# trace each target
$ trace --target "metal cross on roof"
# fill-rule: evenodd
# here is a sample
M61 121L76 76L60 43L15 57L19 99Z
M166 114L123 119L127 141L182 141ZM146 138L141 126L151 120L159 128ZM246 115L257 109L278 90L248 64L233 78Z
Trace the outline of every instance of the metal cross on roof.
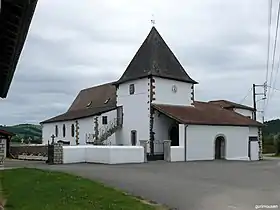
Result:
M155 25L155 19L153 14L152 16L153 18L151 20L152 25Z

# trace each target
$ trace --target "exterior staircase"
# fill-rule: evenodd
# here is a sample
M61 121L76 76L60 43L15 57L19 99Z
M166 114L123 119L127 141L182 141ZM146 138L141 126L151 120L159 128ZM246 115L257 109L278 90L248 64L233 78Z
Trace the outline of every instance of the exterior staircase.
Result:
M115 119L111 121L106 125L102 126L99 130L99 138L96 138L94 142L95 145L103 145L106 140L112 135L120 128L122 127L122 124L118 118L115 118Z
M105 141L119 129L122 128L123 124L123 112L122 107L118 107L117 112L117 117L110 121L109 122L108 124L104 125L100 128L95 131L95 133L90 134L86 134L86 142L87 144L100 145L106 145L109 143ZM96 124L97 122L97 120L96 118ZM98 128L98 124L97 124L97 128Z

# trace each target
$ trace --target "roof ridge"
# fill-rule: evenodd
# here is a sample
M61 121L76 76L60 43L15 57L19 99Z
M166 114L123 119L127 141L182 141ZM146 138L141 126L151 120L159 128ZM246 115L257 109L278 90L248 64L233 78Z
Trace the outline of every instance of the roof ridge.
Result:
M167 106L180 107L194 107L191 105L183 105L169 104L162 104L152 103L152 105L158 106L156 105L161 106Z
M113 84L116 82L114 81L110 82L101 84L86 88L80 90L80 92L83 91L88 90L94 88L96 88L108 85L112 85L113 87Z

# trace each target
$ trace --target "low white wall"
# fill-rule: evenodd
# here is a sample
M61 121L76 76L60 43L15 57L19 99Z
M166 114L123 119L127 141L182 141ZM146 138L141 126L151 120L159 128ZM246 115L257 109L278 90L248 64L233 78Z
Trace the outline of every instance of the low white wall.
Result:
M110 154L111 146L87 146L85 153L86 161L84 162L93 163L99 163L110 164Z
M111 146L110 152L110 164L130 163L143 163L144 161L144 147L140 146Z
M232 158L226 158L226 160L234 160L245 161L249 161L250 160L249 157L236 157Z
M184 148L183 146L171 146L171 162L185 161Z
M79 163L86 162L86 150L87 146L86 146L80 145L82 146L63 146L63 163Z
M144 163L144 148L141 146L103 146L83 145L80 146L63 146L63 163L80 163L84 162L91 163L116 164L129 163Z

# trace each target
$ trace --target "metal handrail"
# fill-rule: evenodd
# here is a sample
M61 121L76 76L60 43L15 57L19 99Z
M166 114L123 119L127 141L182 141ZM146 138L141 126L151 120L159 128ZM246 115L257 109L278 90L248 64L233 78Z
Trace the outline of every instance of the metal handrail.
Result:
M116 117L107 124L102 126L102 127L98 129L98 136L95 134L86 134L86 143L90 143L92 144L96 143L98 144L103 142L107 139L101 139L105 136L103 135L108 135L109 130L112 129L122 126L122 123L122 121L119 121L121 119L122 120L122 117Z

